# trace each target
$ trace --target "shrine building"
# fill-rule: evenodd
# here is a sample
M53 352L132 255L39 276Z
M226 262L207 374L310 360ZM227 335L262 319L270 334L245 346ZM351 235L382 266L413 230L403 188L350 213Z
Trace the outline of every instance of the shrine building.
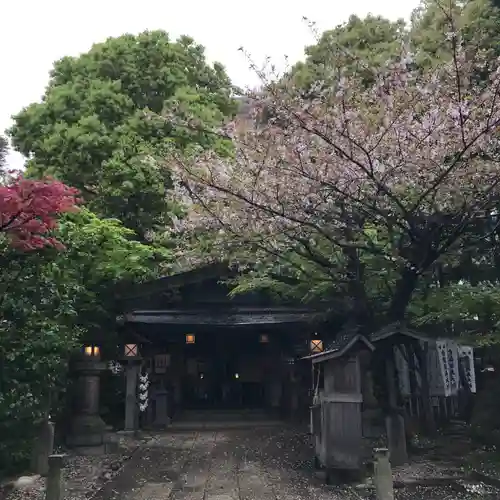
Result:
M303 304L278 302L263 293L248 293L229 298L230 287L221 281L230 276L226 266L214 265L138 285L124 296L121 302L120 335L129 355L137 359L137 371L149 374L149 408L142 416L141 426L166 426L171 420L182 419L186 411L220 410L259 410L278 417L308 418L312 386L310 362L301 359L308 354L324 350L321 329L324 316L321 311L305 308ZM130 403L125 428L134 425L132 403ZM127 388L129 400L136 389L130 383Z

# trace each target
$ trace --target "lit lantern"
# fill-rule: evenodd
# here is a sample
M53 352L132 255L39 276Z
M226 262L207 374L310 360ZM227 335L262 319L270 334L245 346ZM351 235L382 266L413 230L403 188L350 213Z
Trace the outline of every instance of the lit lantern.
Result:
M138 345L136 344L125 344L124 349L124 353L125 357L137 357L138 355Z
M310 343L310 352L314 354L323 352L324 348L323 349L323 344L322 340L318 339L312 339Z
M259 338L259 342L262 343L269 343L269 338L267 334L261 334Z
M186 344L195 344L195 335L193 334L186 334L185 337Z
M84 347L84 353L86 356L93 357L98 357L100 354L100 350L99 346L93 345L88 345Z
M239 373L235 373L234 376L235 379L239 379Z

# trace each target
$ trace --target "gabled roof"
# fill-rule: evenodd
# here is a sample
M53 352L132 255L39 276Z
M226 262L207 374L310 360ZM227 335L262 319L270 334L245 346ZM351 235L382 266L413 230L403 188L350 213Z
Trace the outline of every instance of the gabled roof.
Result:
M226 263L215 263L187 271L145 282L136 284L125 291L122 295L122 299L131 299L141 297L149 296L173 287L196 283L211 278L229 276L231 271Z
M420 341L429 342L431 339L425 335L414 330L410 329L404 325L400 323L394 323L375 332L370 335L370 341L374 343L387 339L393 336L399 335L411 338Z
M308 309L302 309L283 307L262 308L258 307L232 307L220 309L196 309L192 310L180 309L154 310L135 310L125 314L123 320L128 323L163 324L173 325L224 326L261 325L273 325L291 323L305 323L314 322L317 318L319 313Z
M313 364L322 362L333 359L337 359L347 354L356 344L360 343L362 344L371 351L375 351L375 346L363 335L357 333L353 335L344 334L339 340L335 347L333 347L323 352L307 356L301 359L306 359L311 360Z

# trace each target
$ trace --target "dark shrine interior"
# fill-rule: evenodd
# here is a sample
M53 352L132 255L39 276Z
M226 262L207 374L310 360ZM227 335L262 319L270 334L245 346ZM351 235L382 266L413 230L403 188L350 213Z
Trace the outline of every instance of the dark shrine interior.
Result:
M146 329L144 324L141 332L149 342L145 346L145 353L182 353L178 360L171 360L172 368L181 374L182 396L183 409L259 409L267 407L265 388L269 378L275 376L276 360L282 356L283 348L289 343L290 337L286 330L281 327L263 328L257 326L217 327L183 326L151 325ZM162 376L158 375L155 384L162 384ZM165 376L165 385L168 390L168 376Z

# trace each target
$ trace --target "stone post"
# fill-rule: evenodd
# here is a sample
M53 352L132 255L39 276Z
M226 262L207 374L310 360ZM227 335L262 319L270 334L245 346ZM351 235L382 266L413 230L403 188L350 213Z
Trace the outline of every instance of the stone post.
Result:
M53 454L48 457L48 474L46 480L46 500L61 500L63 497L62 490L63 490L61 469L64 465L64 461L65 455L59 454Z
M376 500L394 500L393 481L392 476L391 465L389 459L389 451L385 448L379 448L374 450L374 482L376 490Z
M34 473L44 476L49 472L49 456L53 453L54 443L54 424L49 419L45 419L42 423L34 446L32 460L32 468Z
M73 367L76 377L78 396L76 403L76 412L71 422L69 435L67 441L69 446L76 447L86 447L91 448L95 451L102 446L104 452L104 446L106 426L99 414L100 380L100 375L106 368L106 364L100 361L100 355L83 356L75 363Z

